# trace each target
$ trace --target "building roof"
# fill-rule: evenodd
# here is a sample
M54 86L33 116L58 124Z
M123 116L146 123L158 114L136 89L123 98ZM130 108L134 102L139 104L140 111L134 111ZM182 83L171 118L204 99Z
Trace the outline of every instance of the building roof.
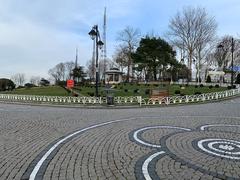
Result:
M118 74L125 74L122 72L117 68L109 68L111 69L105 72L107 74L113 73Z

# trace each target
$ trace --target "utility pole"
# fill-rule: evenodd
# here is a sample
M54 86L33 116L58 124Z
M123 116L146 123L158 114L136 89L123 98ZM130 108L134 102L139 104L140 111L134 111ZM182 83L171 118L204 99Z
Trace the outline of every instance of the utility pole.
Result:
M231 68L231 88L233 88L233 77L234 75L233 70L233 66L234 52L234 40L232 36L232 38L231 41L232 39L231 44L231 51L232 55Z
M103 54L104 67L103 72L103 81L105 85L105 79L106 65L107 54L106 39L106 27L107 29L106 20L107 20L106 17L106 6L104 9L104 16L103 31L103 44L104 42L103 48L103 52L102 50Z

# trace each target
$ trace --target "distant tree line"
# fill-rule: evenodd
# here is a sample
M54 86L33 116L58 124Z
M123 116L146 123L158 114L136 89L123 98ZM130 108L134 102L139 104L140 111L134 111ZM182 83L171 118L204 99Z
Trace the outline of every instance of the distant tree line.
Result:
M76 83L80 83L84 81L86 76L86 74L83 66L79 66L74 63L75 62L70 61L68 62L62 62L54 66L53 68L49 69L48 73L54 80L56 85L66 85L66 81L69 79L73 79Z

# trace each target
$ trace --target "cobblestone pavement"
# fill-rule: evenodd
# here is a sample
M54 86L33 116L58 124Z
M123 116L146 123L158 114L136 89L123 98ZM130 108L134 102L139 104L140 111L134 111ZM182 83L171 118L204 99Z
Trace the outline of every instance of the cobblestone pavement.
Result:
M91 109L71 108L0 104L0 180L11 179L58 179L62 180L97 179L179 179L240 179L240 98L209 104L152 108L112 109Z

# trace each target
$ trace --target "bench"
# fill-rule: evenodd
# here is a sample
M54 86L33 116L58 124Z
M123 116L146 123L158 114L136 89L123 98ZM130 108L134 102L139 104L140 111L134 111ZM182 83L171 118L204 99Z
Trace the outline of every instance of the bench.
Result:
M151 90L150 97L151 98L157 98L168 97L169 95L169 91L167 90Z

